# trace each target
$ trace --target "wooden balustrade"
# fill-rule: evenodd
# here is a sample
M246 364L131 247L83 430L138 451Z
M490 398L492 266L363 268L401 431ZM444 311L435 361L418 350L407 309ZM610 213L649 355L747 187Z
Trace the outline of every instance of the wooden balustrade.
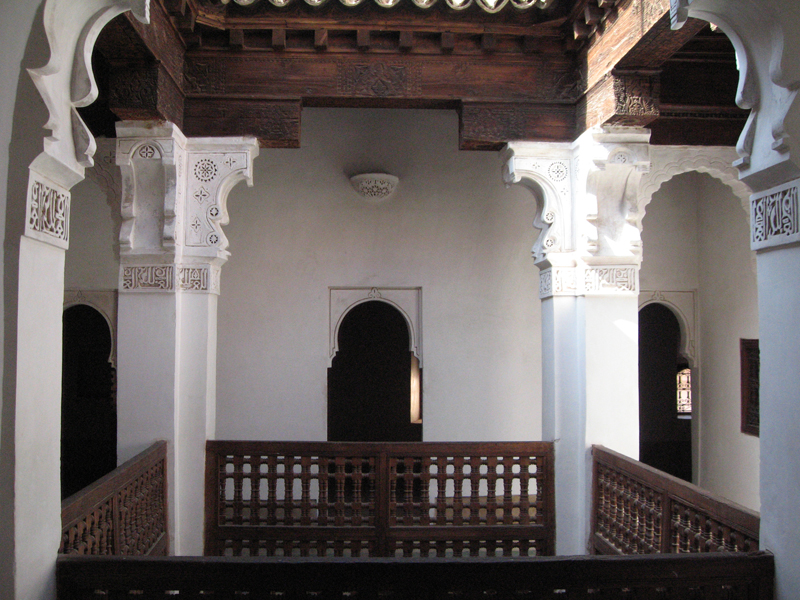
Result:
M155 444L94 483L66 499L62 503L62 536L59 554L110 555L166 555L168 550L167 513L166 442L161 441Z
M737 552L752 552L758 549L760 519L757 513L660 471L600 446L594 446L593 450L594 464L594 497L592 519L592 540L593 552L601 554L698 553L722 551Z
M207 443L205 553L214 556L326 556L350 557L537 556L554 554L554 499L553 446L548 443L336 443L211 441Z
M600 598L635 600L671 599L718 600L724 598L743 600L773 600L774 558L770 553L695 555L481 558L329 558L263 557L256 558L212 557L130 557L62 556L57 563L58 600L95 600L99 598L141 600L173 598L245 598L253 600L283 599L347 600L353 598L389 598L393 600L476 600L490 597L499 600L592 600Z

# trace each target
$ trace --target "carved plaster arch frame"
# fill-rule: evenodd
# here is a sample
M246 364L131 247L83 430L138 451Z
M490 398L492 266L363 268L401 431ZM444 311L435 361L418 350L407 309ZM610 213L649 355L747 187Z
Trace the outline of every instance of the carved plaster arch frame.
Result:
M333 359L339 351L338 340L340 327L344 319L351 310L361 304L371 301L381 301L398 310L405 320L409 333L409 350L418 358L420 369L423 365L422 338L422 289L418 287L411 288L389 287L331 287L329 291L329 347L328 368L332 366Z
M540 232L531 250L536 265L547 266L549 252L563 253L570 250L572 235L572 226L570 210L573 174L571 150L568 144L545 144L516 142L508 144L504 153L503 179L506 185L519 184L528 189L536 201L536 213L533 224Z
M739 179L737 170L732 164L737 155L735 150L729 147L652 146L650 150L651 156L651 171L643 176L641 182L638 200L639 212L637 220L638 229L642 230L642 221L646 213L646 207L663 184L680 174L695 171L705 173L720 181L731 189L732 193L738 198L745 213L750 217L750 188Z

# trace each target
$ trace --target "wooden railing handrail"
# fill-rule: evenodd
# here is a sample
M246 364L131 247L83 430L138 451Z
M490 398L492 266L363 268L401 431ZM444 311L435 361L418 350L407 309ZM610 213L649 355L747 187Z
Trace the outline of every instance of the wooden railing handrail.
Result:
M758 543L760 523L760 517L758 513L716 494L604 447L595 445L592 450L594 463L594 498L592 515L595 551L611 551L605 544L608 540L598 540L598 515L602 508L599 504L598 466L602 465L640 484L660 496L661 521L660 525L661 544L657 552L674 552L676 517L673 505L677 504L691 510L690 523L680 525L693 528L694 537L706 535L700 528L711 522L729 529L741 537L744 547L749 550L755 550ZM685 549L681 551L702 551ZM647 513L654 511L652 506ZM614 547L618 553L621 548Z
M207 443L205 555L327 555L346 556L479 555L487 552L552 554L554 550L555 513L553 444L543 442L299 442L211 441Z
M167 517L166 467L167 445L165 441L158 441L108 474L62 501L62 541L59 553L98 554L129 554L148 553L157 555L166 554L168 550ZM130 523L132 510L135 514L135 523ZM143 548L144 538L149 540Z
M61 556L57 564L58 600L93 600L99 597L116 598L140 597L149 598L178 597L337 598L349 597L445 600L455 597L474 598L493 597L504 599L570 598L576 600L590 600L597 597L635 600L665 596L706 600L733 597L745 600L773 600L774 558L770 553L716 554L699 555L597 556L449 559L339 558L132 557L123 559L118 557Z

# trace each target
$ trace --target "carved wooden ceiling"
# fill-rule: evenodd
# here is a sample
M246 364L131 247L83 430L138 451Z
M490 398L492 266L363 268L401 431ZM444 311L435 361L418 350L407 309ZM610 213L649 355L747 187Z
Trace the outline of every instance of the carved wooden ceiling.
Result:
M188 136L255 135L265 147L295 147L299 145L302 106L337 106L451 108L459 110L462 149L494 150L511 140L571 141L589 126L605 123L650 126L654 143L734 145L747 114L734 105L738 75L732 46L725 36L692 19L679 32L669 29L669 0L553 0L545 9L539 0L523 11L510 2L493 14L475 2L460 11L451 8L453 2L468 4L468 0L439 0L423 9L412 0L381 0L396 3L390 9L370 0L349 7L339 0L329 0L317 6L307 0L260 0L248 6L214 0L151 0L151 25L145 26L123 14L100 34L93 59L102 97L82 113L96 134L113 135L114 119L165 119L177 123Z

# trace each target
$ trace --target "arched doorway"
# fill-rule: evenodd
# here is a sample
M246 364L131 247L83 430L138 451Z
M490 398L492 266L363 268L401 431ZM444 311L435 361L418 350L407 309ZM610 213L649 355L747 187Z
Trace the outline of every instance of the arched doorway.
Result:
M422 441L422 431L419 392L420 375L416 358L409 349L409 333L407 321L398 310L386 302L374 300L359 304L349 311L342 322L338 334L338 351L328 372L328 441ZM411 414L415 401L417 410Z
M674 313L663 304L654 303L644 306L639 313L639 399L640 421L640 460L644 463L688 481L692 478L691 442L691 371L687 360L679 352L681 333L680 324ZM689 406L687 410L687 381Z
M88 305L79 304L67 308L63 314L62 422L61 433L61 490L63 499L80 490L114 469L117 461L117 425L115 379L115 371L110 361L112 346L111 331L105 318L99 311Z

